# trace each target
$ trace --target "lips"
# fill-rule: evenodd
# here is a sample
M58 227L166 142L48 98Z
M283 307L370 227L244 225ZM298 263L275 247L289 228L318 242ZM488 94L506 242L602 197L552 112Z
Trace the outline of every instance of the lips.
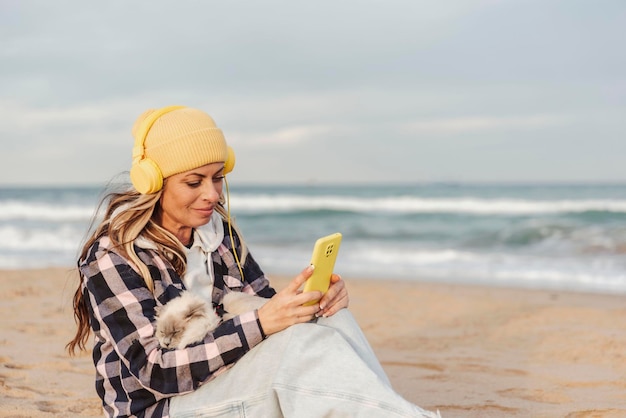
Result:
M205 216L209 216L212 214L213 210L212 206L208 208L196 208L195 210L199 213Z

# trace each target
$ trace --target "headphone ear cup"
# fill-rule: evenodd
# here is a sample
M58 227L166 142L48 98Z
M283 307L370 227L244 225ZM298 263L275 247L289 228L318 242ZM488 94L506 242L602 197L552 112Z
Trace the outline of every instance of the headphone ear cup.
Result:
M131 182L137 191L142 194L151 194L160 190L163 185L163 179L162 174L158 166L150 158L145 158L133 164L130 171Z
M235 164L236 160L234 150L229 146L227 146L227 149L228 155L224 165L224 169L223 174L227 174L233 171Z

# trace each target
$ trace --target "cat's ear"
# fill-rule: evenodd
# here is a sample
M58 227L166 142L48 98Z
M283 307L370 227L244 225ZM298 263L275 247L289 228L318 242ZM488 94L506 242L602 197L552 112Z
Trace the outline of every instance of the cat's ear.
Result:
M155 317L158 317L161 313L164 308L164 305L159 305L155 307Z
M206 305L204 301L195 300L190 303L186 312L185 319L189 320L195 318L200 317L204 317L206 314Z

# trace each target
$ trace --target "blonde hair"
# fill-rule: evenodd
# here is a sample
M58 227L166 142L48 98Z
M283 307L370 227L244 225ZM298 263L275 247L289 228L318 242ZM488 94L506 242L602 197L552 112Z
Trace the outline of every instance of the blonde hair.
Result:
M147 266L136 253L134 247L134 242L140 235L154 242L157 246L158 252L167 259L180 277L184 275L186 268L186 260L185 249L181 242L171 233L156 223L153 218L162 194L162 189L153 194L143 195L134 190L120 192L112 192L107 194L100 203L92 221L92 227L95 222L95 218L103 206L107 207L102 220L95 229L89 228L93 231L82 247L79 257L79 262L86 259L90 249L98 239L104 236L108 236L114 249L122 256L128 259L139 272L149 290L154 292L154 282ZM70 354L74 354L77 349L84 352L90 331L87 303L82 292L82 278L73 297L74 318L77 325L76 337L65 346ZM239 254L241 265L245 264L245 260L248 253L247 248L240 232L236 226L232 225L239 237L241 245L241 254ZM221 196L220 205L216 206L216 210L224 220L229 221L229 212L223 207L225 197ZM233 241L233 252L237 251Z

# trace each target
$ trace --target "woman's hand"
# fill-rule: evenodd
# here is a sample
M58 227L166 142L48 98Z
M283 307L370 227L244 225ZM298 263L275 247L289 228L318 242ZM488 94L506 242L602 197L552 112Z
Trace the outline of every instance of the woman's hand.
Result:
M326 317L331 316L343 308L347 308L349 303L349 297L345 283L338 274L331 274L331 283L329 288L319 303L320 310L315 316L322 316Z
M286 288L276 294L263 306L258 311L259 320L264 332L267 336L283 330L292 325L307 322L314 318L320 310L319 302L309 306L301 306L304 304L321 298L321 292L315 291L304 293L298 290L304 282L312 275L313 270L312 266L309 266L292 280Z

